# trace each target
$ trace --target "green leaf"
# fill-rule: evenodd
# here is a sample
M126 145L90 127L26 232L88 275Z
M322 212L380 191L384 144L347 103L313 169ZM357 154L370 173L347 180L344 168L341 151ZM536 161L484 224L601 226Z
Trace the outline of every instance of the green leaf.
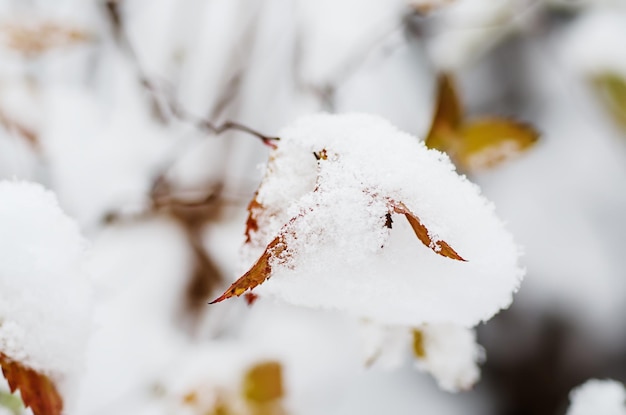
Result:
M604 104L620 127L626 130L626 79L619 75L612 73L606 73L595 77L594 77L592 81L595 88L598 92Z
M0 353L0 366L4 375L10 387L11 392L15 392L19 388L25 406L30 407L35 415L61 415L63 407L63 401L52 380L47 376L17 362Z
M10 393L9 391L4 391L0 390L0 407L4 407L16 415L20 415L24 408L23 402L18 395Z

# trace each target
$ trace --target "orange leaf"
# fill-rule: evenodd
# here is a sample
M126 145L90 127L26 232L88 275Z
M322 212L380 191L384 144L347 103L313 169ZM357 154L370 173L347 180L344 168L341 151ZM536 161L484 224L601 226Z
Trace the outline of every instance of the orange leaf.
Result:
M252 268L230 286L221 296L208 304L214 304L235 296L239 296L248 290L252 289L261 284L271 276L271 269L270 260L274 258L279 257L284 253L287 248L284 239L284 234L281 234L273 239L267 247L262 255L252 267Z
M449 244L442 240L433 241L429 234L428 229L423 225L418 217L414 214L402 203L392 202L391 207L395 213L401 214L405 215L419 240L426 246L433 250L437 254L456 260L465 261Z
M0 352L0 366L5 377L9 384L11 392L15 392L19 388L25 406L30 407L35 415L60 415L63 407L63 402L52 381L47 377L10 359Z

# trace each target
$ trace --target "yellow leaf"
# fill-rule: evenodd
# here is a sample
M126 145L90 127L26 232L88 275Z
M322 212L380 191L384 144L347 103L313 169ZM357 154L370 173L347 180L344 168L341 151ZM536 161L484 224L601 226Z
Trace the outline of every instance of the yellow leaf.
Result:
M417 329L413 329L413 352L416 357L423 359L426 355L424 341L424 337L423 332Z
M473 121L465 121L459 98L450 75L443 74L439 76L438 87L438 94L435 112L429 133L425 141L426 146L447 153L458 168L468 171L494 166L507 159L512 155L517 154L533 145L538 140L539 134L529 125L505 118L489 117Z
M434 115L430 130L425 141L427 147L436 149L441 151L450 152L451 147L455 145L456 137L456 132L461 125L463 118L462 110L456 89L450 76L444 73L440 75L438 79L437 96L437 101Z
M597 91L599 92L604 103L616 121L622 128L626 129L626 79L619 75L611 73L605 73L594 78L593 83Z
M252 403L261 404L272 402L282 398L284 394L282 375L282 368L279 362L271 361L267 361L253 366L246 374L244 378L243 389L243 393L246 400Z
M15 361L0 353L0 366L5 377L9 384L11 392L15 392L18 388L25 406L30 407L35 415L60 415L63 407L63 402L53 383L48 377L33 370Z
M513 120L500 118L485 118L470 122L462 126L459 132L461 143L455 154L455 161L464 169L471 171L492 167L528 149L537 142L539 135L533 127Z

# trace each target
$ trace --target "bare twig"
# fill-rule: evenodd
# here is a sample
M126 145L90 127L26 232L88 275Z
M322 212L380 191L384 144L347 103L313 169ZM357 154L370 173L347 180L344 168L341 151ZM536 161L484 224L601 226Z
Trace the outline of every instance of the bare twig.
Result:
M207 119L195 116L186 110L173 98L169 88L159 88L145 73L142 69L137 56L124 30L124 20L117 0L108 0L105 4L106 10L106 14L111 24L114 35L118 44L134 63L141 83L151 94L153 107L156 108L160 119L167 121L167 118L164 113L167 112L178 121L184 122L190 124L199 130L209 132L215 135L234 130L243 132L258 138L266 145L275 149L276 145L274 142L279 140L279 137L266 135L240 123L232 121L226 121L220 124L215 124Z
M6 130L14 133L18 136L24 139L34 150L40 150L40 145L38 136L36 132L30 128L13 119L1 110L0 111L0 126Z
M215 135L219 135L227 131L235 130L247 133L258 138L266 145L275 148L276 144L273 142L280 140L279 137L265 135L249 127L234 121L226 121L220 124L215 124L203 118L195 116L184 110L176 103L171 101L167 101L168 106L173 116L174 116L179 120L189 123L199 130L210 132Z

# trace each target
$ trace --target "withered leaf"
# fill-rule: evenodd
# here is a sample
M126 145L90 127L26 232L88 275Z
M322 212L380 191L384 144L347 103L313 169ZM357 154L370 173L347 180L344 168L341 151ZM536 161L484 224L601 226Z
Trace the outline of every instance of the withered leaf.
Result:
M244 295L245 302L246 301L247 306L251 306L258 300L259 296L258 295L251 292L249 292Z
M597 76L592 80L595 88L599 93L605 105L615 120L622 128L626 129L626 79L619 75L612 73L606 73Z
M412 332L413 336L413 351L414 355L418 358L425 358L426 354L424 342L424 335L422 331L414 328Z
M55 22L49 21L45 21L34 24L15 23L6 21L0 23L0 32L4 38L4 43L10 48L28 55L39 54L55 48L63 47L86 42L92 39L92 35L86 31L80 28L72 27Z
M261 284L269 278L271 274L271 268L270 261L274 258L278 258L284 253L287 248L284 238L284 234L281 234L273 239L267 247L262 255L252 267L252 268L230 286L221 296L208 304L214 304L235 296L239 296L248 290L252 289Z
M464 117L459 98L450 75L443 74L439 76L437 102L431 128L425 141L427 147L447 153L458 168L468 171L494 166L514 155L526 150L537 142L539 135L536 130L529 125L508 118L492 117L485 117L481 119L467 121Z
M391 209L396 213L405 215L416 235L423 244L431 249L436 253L442 256L461 261L466 261L446 242L442 240L433 241L429 234L428 229L423 225L418 217L413 213L401 202L390 202Z
M5 377L9 384L12 393L19 389L25 406L30 407L35 415L60 415L63 407L63 402L54 384L48 377L33 370L15 361L0 353L0 366Z
M245 375L243 383L243 394L245 399L249 402L260 404L275 401L283 397L284 393L282 375L282 368L279 362L271 361L266 361L258 364L252 367Z
M262 209L262 205L257 201L257 193L255 195L247 207L248 215L246 222L246 228L245 233L246 239L246 243L251 243L251 234L258 231L258 224L256 219L258 212Z
M436 149L442 151L449 151L451 145L454 145L455 137L455 133L460 127L463 120L463 116L459 98L452 80L448 74L443 73L438 77L437 92L437 98L435 110L430 130L425 141L427 147Z
M514 120L501 118L485 118L467 123L462 126L459 132L461 143L455 156L456 161L461 164L464 169L471 170L491 167L527 149L536 143L539 137L538 132L531 126Z

